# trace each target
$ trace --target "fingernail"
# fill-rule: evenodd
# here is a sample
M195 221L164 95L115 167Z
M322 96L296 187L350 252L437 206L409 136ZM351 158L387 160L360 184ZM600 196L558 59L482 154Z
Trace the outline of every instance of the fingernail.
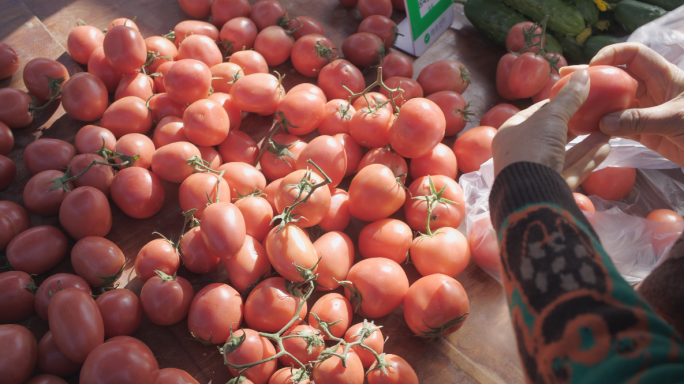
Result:
M589 74L587 70L580 70L575 72L572 76L571 81L578 83L580 85L585 85L589 82L590 78Z
M601 130L606 133L613 133L618 131L619 127L620 115L617 113L613 113L607 115L602 118L600 125Z

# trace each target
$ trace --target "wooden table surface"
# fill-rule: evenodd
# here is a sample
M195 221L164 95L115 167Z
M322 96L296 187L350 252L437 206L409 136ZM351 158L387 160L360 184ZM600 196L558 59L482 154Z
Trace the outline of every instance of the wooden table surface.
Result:
M401 306L388 316L375 320L388 338L384 352L400 355L412 365L422 383L523 383L524 378L502 288L499 284L471 262L468 268L455 278L465 287L471 303L470 315L460 331L428 344L412 334L404 321ZM71 73L87 70L84 66L75 63L66 52L66 39L78 18L103 30L112 19L120 17L137 18L136 22L144 37L165 34L181 21L189 18L180 8L176 0L1 0L0 41L11 45L19 55L22 66L11 78L0 81L0 87L12 87L25 90L21 75L25 63L36 57L45 57L61 61ZM494 83L497 61L505 52L474 29L463 15L462 6L455 5L455 23L423 56L414 60L415 78L425 66L438 59L453 59L463 62L472 73L472 83L464 94L475 115L468 128L475 126L486 111L503 100L497 95ZM157 326L145 318L140 328L134 335L147 344L155 354L161 368L174 367L186 370L201 383L225 383L231 377L216 347L206 347L188 339L189 334L185 320L170 327ZM143 283L134 275L133 261L141 247L155 237L151 232L158 231L167 236L178 236L182 224L181 209L178 202L178 185L165 182L166 200L162 211L151 218L140 220L129 218L111 202L114 226L107 237L121 248L129 262L126 271L120 280L120 287L139 293ZM76 121L65 114L61 106L55 106L46 111L27 128L15 130L15 145L9 156L17 165L17 175L9 188L0 192L0 199L13 201L23 206L22 191L30 175L23 162L23 149L37 137L58 138L73 143L76 132L87 123ZM339 48L348 35L355 33L362 18L356 9L343 7L337 0L280 0L291 16L304 15L315 17L324 27L325 33ZM272 117L261 117L251 114L243 119L241 129L260 142L271 125ZM286 89L309 80L298 74L288 62L272 69L287 74L284 82ZM33 331L38 341L48 331L48 324L36 315L21 323ZM63 262L48 272L36 278L38 284L52 273L73 272L68 255ZM32 225L59 225L58 217L31 216ZM355 242L365 223L353 219L346 231ZM219 282L229 282L224 268L221 264L218 269L208 276ZM411 264L403 266L412 284L421 276ZM181 268L180 274L191 281L205 278ZM393 19L399 23L406 15L395 11ZM320 295L316 293L310 300L309 308ZM69 377L69 383L78 383L78 377ZM443 140L451 147L454 137ZM375 74L371 74L365 79L370 82ZM194 286L196 291L202 288L202 284ZM363 320L355 316L354 323Z

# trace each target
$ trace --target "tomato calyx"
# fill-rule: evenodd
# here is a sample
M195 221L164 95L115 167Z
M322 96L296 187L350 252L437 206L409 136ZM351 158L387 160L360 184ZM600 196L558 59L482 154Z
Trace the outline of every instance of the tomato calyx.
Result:
M300 142L300 140L297 140L289 144L279 144L275 142L271 139L269 139L266 149L276 157L284 162L289 166L293 166L285 159L286 156L291 158L292 160L296 161L294 155L289 149L294 146Z
M61 85L64 81L64 77L56 78L51 78L49 75L45 74L43 75L48 78L48 86L50 98L46 103L39 107L35 106L35 101L32 101L29 106L29 112L33 117L37 116L57 99L61 96L63 87Z
M172 29L169 33L162 35L162 37L167 39L175 43L176 38L174 29L173 31Z
M243 344L246 339L246 333L244 332L240 337L236 337L233 332L232 328L231 326L229 338L223 347L219 348L220 353L224 354L229 353L234 351Z
M162 56L160 52L156 52L149 50L147 52L147 56L145 64L143 66L143 72L147 68L154 64L155 60L160 59L165 59L173 62L173 58L168 56Z
M345 85L342 87L350 93L349 100L348 98L349 104L354 99L365 95L372 89L376 86L379 86L389 92L389 102L391 102L395 110L398 114L400 107L396 104L395 99L397 96L393 96L395 92L400 92L398 96L400 96L402 95L404 91L401 87L401 81L395 89L390 88L383 82L382 77L382 66L377 66L377 76L375 81L364 89L361 93L355 93L352 91ZM382 48L384 51L384 46Z
M121 266L118 271L113 274L109 275L100 275L96 273L94 274L103 280L103 282L95 287L100 288L104 291L116 289L119 284L113 285L119 278L122 274L129 260L126 260Z
M331 62L338 58L337 48L324 46L319 40L314 47L315 50L318 57L326 58L329 62Z
M457 109L452 112L455 114L461 113L464 122L472 122L472 121L469 116L474 116L475 114L476 113L470 111L471 104L469 101L463 109Z
M243 200L248 198L266 196L266 194L260 189L256 188L253 192L249 194L244 196L240 194L236 189L235 191L239 197L231 199L236 201L239 200Z
M114 167L124 166L128 164L128 161L119 164L115 164L93 160L84 170L79 173L75 175L71 176L71 167L67 168L63 176L48 181L44 184L54 183L47 191L48 192L61 188L67 192L71 192L67 184L79 178L87 172L92 166L97 165L102 165ZM137 160L138 156L134 156ZM122 157L125 155L121 155Z
M30 291L35 295L36 294L39 287L36 285L32 275L30 276L29 277L29 283L25 284L24 283L24 287ZM53 294L54 294L50 288L50 296L51 298ZM60 281L58 279L58 286Z
M207 340L201 339L203 338L198 337L191 332L191 337L188 337L188 339L199 342L205 346L209 346L213 344L212 340L213 334L213 332L210 333L210 338ZM232 331L231 334L232 336Z
M288 335L283 337L283 339L293 338L295 337L302 338L307 344L307 353L312 354L314 346L324 346L325 344L321 336L321 331L317 329L318 333L313 333L307 330L301 330L299 331L293 332ZM325 323L331 326L332 324L340 322L342 320L339 320L333 323ZM320 324L320 318L319 320L315 313L312 315L315 316ZM299 370L299 372L304 372L303 370Z
M160 270L154 270L155 273L159 276L162 281L166 282L171 281L175 281L176 279L176 274L174 273L173 275L169 275L164 272Z
M294 17L286 21L286 26L278 25L282 27L281 28L285 29L288 36L290 36L294 33L299 30L303 27L303 23L296 17ZM288 29L289 25L292 20L295 20L298 24L299 22L299 26L291 29ZM283 22L285 22L284 19Z
M231 379L225 384L240 384L245 382L246 380L247 382L247 378L243 376L238 377L240 378L236 377Z
M351 295L349 300L352 305L354 314L360 310L362 304L363 298L361 293L358 289L354 287L353 283L350 281L338 281L337 279L333 278L335 282L347 289Z
M315 283L318 276L319 275L312 272L315 270L322 259L322 257L320 257L313 267L308 269L298 266L295 262L293 265L300 275L304 280L302 283L298 283L292 287L292 294L296 296L301 297L301 292L297 291L296 289L304 285L302 284L311 281Z
M223 177L225 170L220 171L212 169L209 162L203 159L199 156L196 155L191 158L187 160L187 164L193 166L197 172L203 173L205 172L209 173L213 173L217 177L215 197L215 200L212 200L207 191L206 196L208 200L207 206L216 203L220 202L219 199L220 181Z
M375 326L372 320L370 323L365 319L362 327L357 334L352 337L359 337L355 342L347 342L342 339L333 336L330 331L328 325L330 323L319 322L319 328L325 333L329 340L337 341L337 344L322 351L316 363L324 361L329 358L334 356L338 357L342 362L342 364L346 369L347 365L347 356L350 349L355 346L358 346L372 353L376 359L378 368L386 372L385 367L389 366L380 355L371 348L365 345L364 342L371 334L383 327L379 326ZM342 353L336 353L336 350L344 344L344 349Z
M446 189L447 185L445 184L439 192L436 189L433 182L431 176L428 176L430 191L430 195L420 196L414 196L410 199L426 201L427 207L427 212L426 233L420 235L426 237L431 237L435 236L439 232L432 232L430 228L430 221L433 220L432 213L433 210L436 205L441 203L446 205L447 204L458 204L460 203L442 197Z
M466 312L456 318L445 323L438 327L429 327L423 320L423 324L431 331L426 332L420 331L421 334L420 337L429 338L428 342L432 341L439 337L445 330L459 323L463 322L469 313Z
M172 237L170 238L165 237L164 235L156 231L151 234L155 234L159 236L163 239L165 240L173 247L177 254L179 254L179 252L178 250L180 241L179 240L178 244L173 241Z
M470 75L472 75L470 73L464 65L460 65L460 69L462 81L465 83L471 83Z

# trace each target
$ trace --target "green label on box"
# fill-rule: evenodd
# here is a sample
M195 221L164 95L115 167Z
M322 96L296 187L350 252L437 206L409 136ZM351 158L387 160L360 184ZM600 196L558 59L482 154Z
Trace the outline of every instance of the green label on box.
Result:
M407 10L410 20L411 29L413 38L414 41L420 38L423 33L433 24L450 8L453 3L453 0L406 0ZM430 38L429 34L424 36L426 44Z

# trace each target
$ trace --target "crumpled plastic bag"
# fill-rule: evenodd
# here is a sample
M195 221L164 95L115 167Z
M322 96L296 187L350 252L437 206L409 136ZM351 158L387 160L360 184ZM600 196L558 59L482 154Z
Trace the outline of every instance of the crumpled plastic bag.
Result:
M639 28L631 34L627 41L632 42L637 42L645 44L663 56L669 61L684 70L684 7L680 7L663 16Z
M609 141L612 148L611 153L598 169L613 166L638 168L637 179L634 188L627 197L618 202L604 200L596 196L589 196L596 209L596 213L584 213L598 235L604 248L613 261L620 274L631 284L641 281L662 261L669 251L673 242L684 229L684 222L675 224L653 222L644 218L653 210L661 208L673 209L681 215L684 213L684 173L679 166L637 142L621 138L613 138ZM494 181L493 161L491 159L480 167L479 171L466 174L460 178L459 183L463 189L466 212L466 232L471 244L471 252L476 263L494 278L501 282L501 276L498 267L492 265L491 259L477 254L480 249L491 249L491 238L487 232L481 229L488 224L482 220L489 220L489 194ZM567 150L586 137L581 136L568 143Z

